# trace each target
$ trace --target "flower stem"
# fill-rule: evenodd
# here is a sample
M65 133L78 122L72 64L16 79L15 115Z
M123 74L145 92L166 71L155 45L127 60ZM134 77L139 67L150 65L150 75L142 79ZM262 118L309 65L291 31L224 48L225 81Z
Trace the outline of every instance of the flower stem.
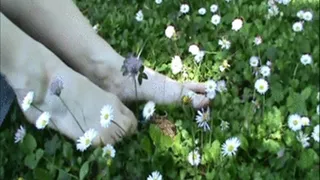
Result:
M135 77L136 76L132 76L133 78L135 93L136 102L135 100L136 109L136 114L140 113L137 111L139 111L138 106L138 102L137 104L138 99L137 84Z
M298 62L296 66L297 67L295 67L293 75L293 80L295 78L299 64Z
M262 120L264 118L264 114L265 106L265 95L263 95L263 99L262 110Z
M70 113L76 122L79 127L82 131L84 134L85 132L81 126L72 112L64 101L59 95L58 97L60 100Z

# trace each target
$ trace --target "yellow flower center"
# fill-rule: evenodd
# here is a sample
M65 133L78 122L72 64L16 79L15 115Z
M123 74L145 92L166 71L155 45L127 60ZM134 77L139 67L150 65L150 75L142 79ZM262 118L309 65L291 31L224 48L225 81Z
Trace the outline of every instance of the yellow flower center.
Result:
M233 145L229 145L227 149L229 152L233 151L234 150L234 146Z
M295 125L299 124L298 123L298 120L294 120L293 123Z
M27 104L31 104L32 102L31 98L30 100L29 98L27 101Z
M46 121L44 120L42 120L41 123L42 126L45 126L46 125Z
M193 153L193 160L197 159L197 154L195 153Z
M262 86L261 84L259 87L260 90L263 90L264 88L263 84Z
M184 104L187 104L191 102L191 98L187 96L183 96L182 100Z
M203 121L208 121L209 119L209 113L204 113L203 116Z
M109 118L109 114L105 114L104 116L105 117L103 118L107 120Z
M85 145L89 145L90 144L90 140L88 139L85 140Z

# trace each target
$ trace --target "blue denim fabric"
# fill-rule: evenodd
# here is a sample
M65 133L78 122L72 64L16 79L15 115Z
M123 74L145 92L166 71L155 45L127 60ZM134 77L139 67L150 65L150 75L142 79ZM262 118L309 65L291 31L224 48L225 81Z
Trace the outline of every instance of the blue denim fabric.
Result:
M0 76L0 127L10 109L11 105L13 102L15 98L15 94L13 90L9 84L6 81L3 75L1 73Z

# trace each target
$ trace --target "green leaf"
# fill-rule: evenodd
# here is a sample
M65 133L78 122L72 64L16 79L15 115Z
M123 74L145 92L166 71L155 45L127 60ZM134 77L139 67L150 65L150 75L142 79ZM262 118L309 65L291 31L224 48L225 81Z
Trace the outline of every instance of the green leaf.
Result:
M155 146L161 151L161 150L165 150L167 149L173 145L173 141L171 137L166 135L163 133L162 132L160 128L159 128L155 125L151 124L149 129L149 133L152 140Z
M38 149L35 154L33 153L27 155L24 160L24 164L31 169L32 169L36 168L38 163L42 157L44 153L45 152L41 149Z
M216 140L212 143L212 147L211 147L212 149L211 154L214 161L216 162L219 158L221 150L221 145L219 141L217 140Z
M21 145L21 147L24 153L29 154L33 152L36 148L37 147L37 143L35 139L32 135L27 133Z
M52 180L53 178L48 171L42 168L37 168L33 171L34 175L34 178L37 180Z
M83 180L85 178L89 171L89 162L87 161L81 166L80 170L79 175L80 180Z
M248 149L248 142L246 138L245 139L245 135L244 137L242 134L240 135L239 136L241 144L240 147L241 145L242 149L244 149L246 152Z
M281 129L282 124L282 120L283 118L281 114L281 112L278 108L274 107L273 106L272 111L267 112L267 113L264 117L263 121L266 126L267 126L267 130L270 132L273 132Z
M141 143L143 150L147 152L150 157L152 153L152 147L150 141L150 139L146 136L144 136L141 141Z
M312 91L311 87L308 87L304 89L301 93L302 98L305 100L309 98L312 92Z
M56 134L51 140L46 142L45 145L45 152L49 155L53 155L55 154L57 149L60 149L61 145L61 142L58 137L57 134Z
M32 154L27 155L24 160L24 162L25 166L26 166L31 169L34 169L35 168L37 164L36 162L36 158L35 154L32 153Z
M280 149L281 148L280 143L274 140L270 139L264 139L263 141L263 145L264 149L265 149L271 153L277 153Z
M71 159L73 154L73 149L72 145L68 142L64 142L63 144L62 153L64 158L66 158Z
M58 175L57 180L71 180L71 177L67 174L69 173L64 172L66 171L59 170L59 174Z
M277 57L277 49L274 47L270 47L266 50L265 55L266 57L271 60L275 60Z
M142 73L142 78L144 79L148 79L148 77L146 73Z
M138 77L138 82L140 86L142 83L142 76L140 74Z
M313 165L317 165L313 163L316 161L314 161L314 157L317 156L316 151L315 153L313 149L306 149L308 150L303 150L301 153L300 158L297 164L298 164L298 166L302 169L308 169L312 168Z
M165 71L166 69L167 71L168 65L167 64L163 64L159 67L161 68L156 68L156 71L161 72Z

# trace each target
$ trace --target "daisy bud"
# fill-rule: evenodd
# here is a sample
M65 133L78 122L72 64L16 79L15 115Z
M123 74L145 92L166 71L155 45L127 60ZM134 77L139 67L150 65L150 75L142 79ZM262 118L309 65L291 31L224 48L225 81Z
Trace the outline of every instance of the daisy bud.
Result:
M122 68L121 67L124 76L129 75L136 76L138 73L142 65L142 61L137 57L135 57L131 55L129 56L125 59L123 63Z
M50 90L53 95L60 96L61 92L63 89L63 82L61 78L59 77L58 77L54 79L50 86Z

